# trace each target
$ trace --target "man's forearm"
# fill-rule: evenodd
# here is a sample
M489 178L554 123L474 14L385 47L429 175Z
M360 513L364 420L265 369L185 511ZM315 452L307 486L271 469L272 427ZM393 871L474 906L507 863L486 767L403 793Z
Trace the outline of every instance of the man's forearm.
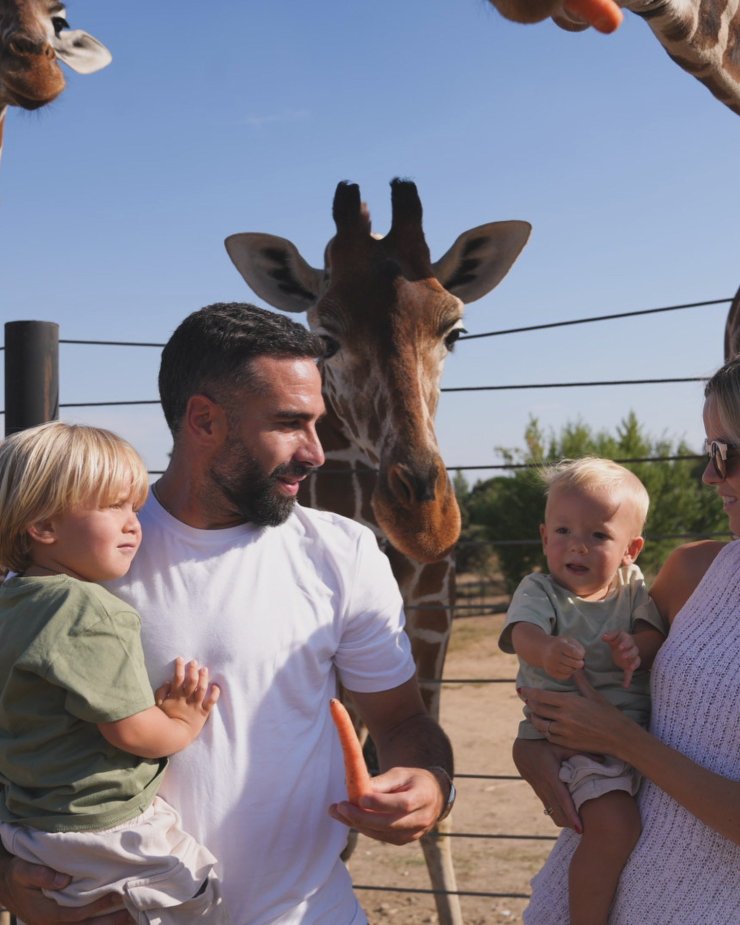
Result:
M448 737L433 718L423 713L408 719L394 728L383 740L375 742L382 771L394 767L414 767L418 768L443 767L452 777L454 773L454 764L452 748Z

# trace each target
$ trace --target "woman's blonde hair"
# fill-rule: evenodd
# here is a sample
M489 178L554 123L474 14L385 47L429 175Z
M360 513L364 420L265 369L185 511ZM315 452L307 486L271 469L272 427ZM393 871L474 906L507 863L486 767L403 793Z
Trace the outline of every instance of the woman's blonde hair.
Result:
M643 529L649 506L649 496L646 488L635 474L621 465L610 460L597 457L589 456L574 460L565 459L542 470L541 475L546 485L546 493L549 497L556 489L579 489L583 491L603 490L628 500L633 504L638 536Z
M137 452L127 441L107 430L90 426L51 422L10 435L0 446L0 565L22 573L30 564L31 541L28 532L29 525L49 519L81 506L97 507L112 503L124 492L131 497L135 509L143 504L148 491L148 478L145 464Z
M712 399L720 422L726 433L725 437L735 442L740 442L740 357L735 357L719 368L707 382L705 388L705 398Z

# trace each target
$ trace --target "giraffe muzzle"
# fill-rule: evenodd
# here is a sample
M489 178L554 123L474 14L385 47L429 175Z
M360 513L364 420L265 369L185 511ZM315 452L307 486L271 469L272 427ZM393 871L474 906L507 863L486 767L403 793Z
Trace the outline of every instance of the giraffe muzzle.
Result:
M48 43L38 44L22 37L16 37L9 45L6 53L0 62L3 73L2 79L4 95L11 104L27 110L33 110L45 105L58 97L65 88L65 78L60 68L53 48Z
M405 463L394 463L381 473L372 498L372 507L377 522L395 548L415 561L428 563L439 560L449 554L459 538L461 520L459 508L445 469L440 459L436 458L417 470Z

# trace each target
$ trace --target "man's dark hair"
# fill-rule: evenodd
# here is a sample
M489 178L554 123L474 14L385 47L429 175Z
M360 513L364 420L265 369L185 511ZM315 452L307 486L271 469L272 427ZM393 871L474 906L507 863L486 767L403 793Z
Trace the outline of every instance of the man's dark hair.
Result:
M246 388L259 388L259 383L252 373L250 361L258 357L318 359L324 351L323 341L302 325L282 315L262 309L247 303L216 303L192 313L178 326L163 349L159 374L159 387L161 403L167 423L173 435L177 433L190 397L199 393L208 395L215 401L224 402L233 394Z

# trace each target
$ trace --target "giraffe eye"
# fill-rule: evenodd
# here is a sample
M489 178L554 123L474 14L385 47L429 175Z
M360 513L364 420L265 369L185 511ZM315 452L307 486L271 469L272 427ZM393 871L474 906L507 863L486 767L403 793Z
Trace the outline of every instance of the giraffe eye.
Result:
M327 335L321 335L321 338L324 344L324 350L323 359L327 359L335 355L339 349L339 343L333 338Z
M52 23L54 30L56 36L58 37L61 32L65 29L69 29L69 23L62 17L57 16L52 18Z
M460 326L450 331L445 338L445 347L451 352L454 348L455 344L461 335L467 333L467 331L464 327Z

